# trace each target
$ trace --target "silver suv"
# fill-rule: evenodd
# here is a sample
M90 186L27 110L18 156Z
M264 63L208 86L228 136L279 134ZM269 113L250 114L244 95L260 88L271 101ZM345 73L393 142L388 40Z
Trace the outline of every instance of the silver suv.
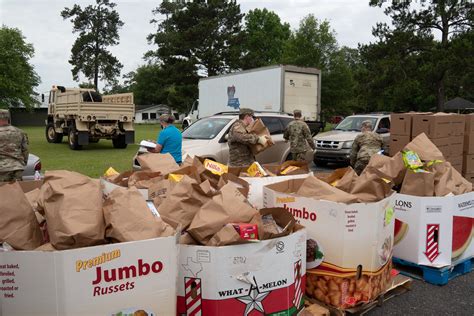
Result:
M360 127L363 121L370 120L374 127L374 131L380 134L384 140L384 151L388 154L388 145L390 137L390 114L376 114L365 114L348 116L342 121L331 131L318 134L314 137L316 148L314 159L314 163L321 166L331 162L332 163L349 163L350 159L350 154L353 142L355 138L360 132Z
M226 137L232 125L238 118L238 112L224 112L208 117L202 118L190 125L182 134L183 138L182 149L183 160L187 155L207 158L227 165L229 156L229 150ZM261 119L268 129L275 144L255 157L261 163L281 163L289 159L290 152L289 147L289 143L284 141L283 134L286 127L293 119L291 115L281 113L255 112L255 116ZM141 146L133 161L133 167L136 171L140 168L136 156L148 151ZM307 158L308 161L312 160L313 152L309 150Z

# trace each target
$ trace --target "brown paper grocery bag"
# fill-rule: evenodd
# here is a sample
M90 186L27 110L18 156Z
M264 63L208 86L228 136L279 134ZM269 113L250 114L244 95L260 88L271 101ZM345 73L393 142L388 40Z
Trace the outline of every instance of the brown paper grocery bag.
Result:
M201 180L199 175L198 168L194 165L190 165L188 166L182 167L172 172L172 174L182 175L186 175L191 178L195 180L199 183L201 183ZM169 178L170 174L165 175L166 180L167 179Z
M428 138L424 132L413 139L409 144L405 146L405 150L409 150L413 151L417 153L421 160L425 161L440 160L445 160L444 156L438 148Z
M1 203L0 210L0 243L6 242L12 246L15 250L32 250L38 247L43 243L43 239L39 224L29 202L20 186L17 182L13 182L0 185L0 199Z
M102 190L99 180L90 178L75 172L65 171L47 171L45 175L43 187L42 185L38 201L38 208L44 212L47 223L48 231L52 245L59 250L69 249L96 245L105 243L105 226L102 208Z
M258 143L250 146L252 152L254 156L274 145L274 143L272 139L270 133L268 129L263 123L261 119L256 119L252 124L247 127L247 131L250 133L254 133L258 136L267 136L269 140L268 141L265 145L262 145Z
M202 206L194 217L188 229L188 231L195 240L201 244L206 245L213 236L225 225L231 223L249 223L259 211L250 206L245 197L239 192L234 184L228 183L222 187L218 194Z
M138 155L137 159L143 171L144 170L156 172L160 172L165 175L174 171L175 170L179 169L179 167L176 163L173 157L168 153L164 154L154 153L144 153L146 154Z
M449 162L442 161L444 162L437 162L432 165L427 169L434 173L434 196L444 196L450 194L458 195L472 191L472 183L463 178L461 174L457 170L453 168Z
M370 168L366 168L357 179L355 183L353 188L350 193L358 198L358 201L366 203L371 202L376 202L381 200L387 197L393 193L392 188L394 183L390 180L385 178L383 174L376 169Z
M44 244L39 247L33 250L38 251L57 251L57 249L52 246L51 243L46 243Z
M250 186L248 182L241 178L234 175L235 174L230 174L226 173L221 176L218 183L217 188L219 189L223 187L226 183L232 182L237 188L240 193L246 197L248 197L249 192L250 190Z
M401 184L404 178L406 170L402 157L402 153L399 152L392 157L385 156L376 154L372 156L366 168L370 169L373 168L381 174L385 178L392 181L396 185Z
M128 186L130 187L134 186L138 189L148 189L152 184L160 181L164 178L161 172L143 171L138 171L131 174L128 180Z
M167 192L166 197L157 207L159 213L163 220L174 228L176 228L181 224L184 230L188 227L196 214L202 206L204 204L211 199L214 193L208 181L199 184L193 179L185 175L181 181L175 184L169 192Z
M354 186L355 182L358 177L357 173L350 167L336 169L334 172L327 176L321 177L323 178L318 178L331 185L345 192L350 192Z
M132 171L126 171L122 173L120 173L120 174L108 177L104 177L107 181L120 186L124 187L128 187L128 184L130 176L135 172Z
M153 215L141 193L135 187L127 188L123 188L119 187L112 191L104 202L103 208L106 225L106 237L115 242L121 242L134 241L174 235L175 231L170 226L163 222L160 218Z
M410 195L424 197L429 197L434 196L435 182L435 177L434 173L430 172L418 172L416 173L411 170L407 170L404 180L401 187L400 193Z
M255 242L255 240L247 240L242 238L233 225L233 223L229 223L223 227L215 234L211 238L207 243L206 246L223 246L241 244L252 242ZM260 240L260 236L264 235L262 220L260 214L256 213L248 223L249 224L253 224L257 225L258 229L258 236Z
M266 229L265 220L263 220L263 235L259 238L263 240L283 237L291 234L295 227L296 221L292 214L283 208L264 208L259 211L262 218L269 216L275 221L276 225L278 225L281 229L280 233L275 231Z
M318 199L336 202L345 203L353 203L357 202L357 197L351 194L334 187L327 183L311 175L304 179L302 184L297 191L296 194L302 196Z
M176 184L177 183L167 179L163 179L163 180L156 182L152 184L151 185L148 190L148 199L153 201L153 202L157 208L158 207L166 197L169 190L170 191Z
M37 211L38 205L38 198L40 193L40 189L38 188L35 189L26 193L25 194L26 197L30 204L39 224L42 224L45 220L44 216L40 213Z

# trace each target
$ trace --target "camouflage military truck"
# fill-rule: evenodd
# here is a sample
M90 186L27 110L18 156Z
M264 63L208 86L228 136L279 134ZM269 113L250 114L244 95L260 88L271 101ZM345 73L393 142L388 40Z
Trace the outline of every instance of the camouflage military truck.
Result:
M46 122L46 138L49 143L61 143L64 135L68 135L68 142L71 149L77 150L90 143L96 143L101 139L111 139L115 148L126 148L128 144L134 143L134 129L133 125L135 109L133 101L133 94L129 93L100 96L94 89L68 88L54 85L49 95L48 116Z

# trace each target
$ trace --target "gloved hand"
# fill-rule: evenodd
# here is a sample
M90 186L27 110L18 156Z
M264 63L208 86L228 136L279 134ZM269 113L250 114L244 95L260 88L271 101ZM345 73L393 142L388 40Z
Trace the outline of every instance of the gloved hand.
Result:
M258 143L262 145L263 146L265 146L268 140L267 136L260 136L258 140Z

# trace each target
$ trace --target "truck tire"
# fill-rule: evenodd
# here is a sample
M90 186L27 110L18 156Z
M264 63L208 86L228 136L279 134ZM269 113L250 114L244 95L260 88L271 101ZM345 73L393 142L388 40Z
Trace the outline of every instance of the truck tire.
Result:
M123 149L127 147L125 136L126 135L121 134L114 138L112 140L114 148L121 149Z
M74 150L78 150L82 149L82 145L79 145L77 131L74 125L73 125L69 127L68 140L69 145L70 149Z
M62 142L63 134L61 133L57 133L55 130L54 125L53 123L49 123L47 124L45 133L48 143L60 143Z

